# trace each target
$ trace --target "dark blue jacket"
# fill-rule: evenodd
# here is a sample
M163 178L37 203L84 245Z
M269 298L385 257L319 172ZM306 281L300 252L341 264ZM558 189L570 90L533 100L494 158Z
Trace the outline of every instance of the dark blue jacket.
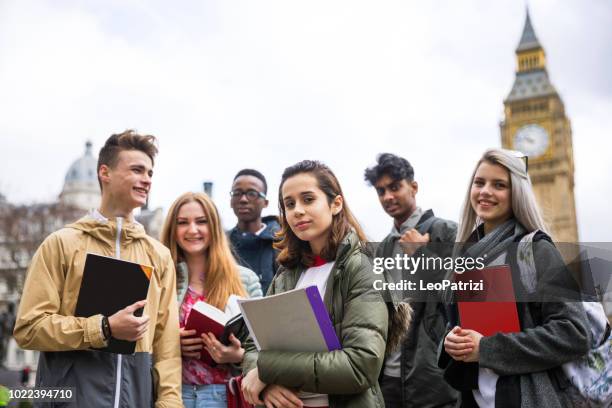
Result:
M278 267L276 260L277 251L272 246L275 239L275 234L280 228L276 216L267 216L262 218L262 222L266 224L265 230L258 235L248 232L241 231L237 226L228 232L229 238L233 247L238 262L242 265L254 271L260 278L262 289L265 296Z

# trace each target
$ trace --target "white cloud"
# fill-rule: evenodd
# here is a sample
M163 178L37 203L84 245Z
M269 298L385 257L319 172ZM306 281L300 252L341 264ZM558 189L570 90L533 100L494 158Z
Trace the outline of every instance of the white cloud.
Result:
M473 163L486 147L499 145L499 123L505 98L513 81L514 55L524 20L524 6L510 0L494 3L468 0L460 2L346 1L185 2L181 4L143 1L81 2L3 2L0 17L0 132L1 143L0 186L12 201L49 200L60 191L64 174L72 160L82 152L84 139L92 138L97 149L110 133L131 127L160 136L161 153L157 162L152 204L167 207L182 191L200 189L203 179L215 181L215 197L228 227L234 221L226 194L236 170L248 166L262 170L270 180L271 212L276 212L276 191L283 168L305 158L317 158L329 164L339 176L352 207L374 239L384 236L390 225L372 190L363 183L363 170L374 162L376 153L388 150L406 156L414 165L420 185L419 202L425 207L433 207L440 215L456 219ZM548 1L532 4L532 19L537 33L548 53L551 78L564 97L573 126L576 155L576 188L582 240L609 239L610 223L605 215L605 197L610 197L609 136L612 126L609 120L610 94L591 84L597 79L608 81L607 72L590 66L609 58L609 41L604 41L610 7L597 3L570 2L563 9ZM583 52L586 42L596 44L590 52Z

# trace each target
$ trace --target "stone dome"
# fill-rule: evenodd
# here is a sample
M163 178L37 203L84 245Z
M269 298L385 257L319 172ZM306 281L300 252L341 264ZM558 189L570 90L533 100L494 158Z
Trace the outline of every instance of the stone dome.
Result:
M73 162L65 177L65 183L86 183L95 182L97 186L96 167L97 169L97 161L92 154L92 143L87 140L86 145L85 155Z
M87 210L99 206L100 192L97 176L97 160L92 153L92 143L88 140L85 145L85 154L73 162L66 174L63 188L59 198L62 203Z

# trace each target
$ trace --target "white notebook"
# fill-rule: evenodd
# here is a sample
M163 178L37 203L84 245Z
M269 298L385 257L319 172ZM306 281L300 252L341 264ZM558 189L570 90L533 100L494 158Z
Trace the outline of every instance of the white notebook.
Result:
M293 351L313 352L339 350L341 346L322 299L316 286L311 286L261 298L238 300L245 321L258 350Z

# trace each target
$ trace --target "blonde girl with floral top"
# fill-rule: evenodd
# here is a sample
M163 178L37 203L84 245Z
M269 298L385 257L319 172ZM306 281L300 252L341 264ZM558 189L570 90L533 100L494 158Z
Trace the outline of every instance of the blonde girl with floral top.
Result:
M162 242L170 249L172 257L177 267L177 285L179 292L179 315L182 361L182 396L185 407L192 408L201 407L214 408L227 406L225 385L230 377L230 364L237 364L242 361L244 353L240 340L232 335L228 346L224 345L211 333L203 333L201 337L195 337L195 331L183 328L194 304L200 299L222 310L227 310L229 296L234 295L247 298L245 286L249 287L251 295L261 296L261 290L257 276L251 271L238 266L231 252L229 244L222 227L216 206L206 194L189 192L182 195L172 204L162 230ZM210 354L216 365L210 365L200 359L203 349Z

